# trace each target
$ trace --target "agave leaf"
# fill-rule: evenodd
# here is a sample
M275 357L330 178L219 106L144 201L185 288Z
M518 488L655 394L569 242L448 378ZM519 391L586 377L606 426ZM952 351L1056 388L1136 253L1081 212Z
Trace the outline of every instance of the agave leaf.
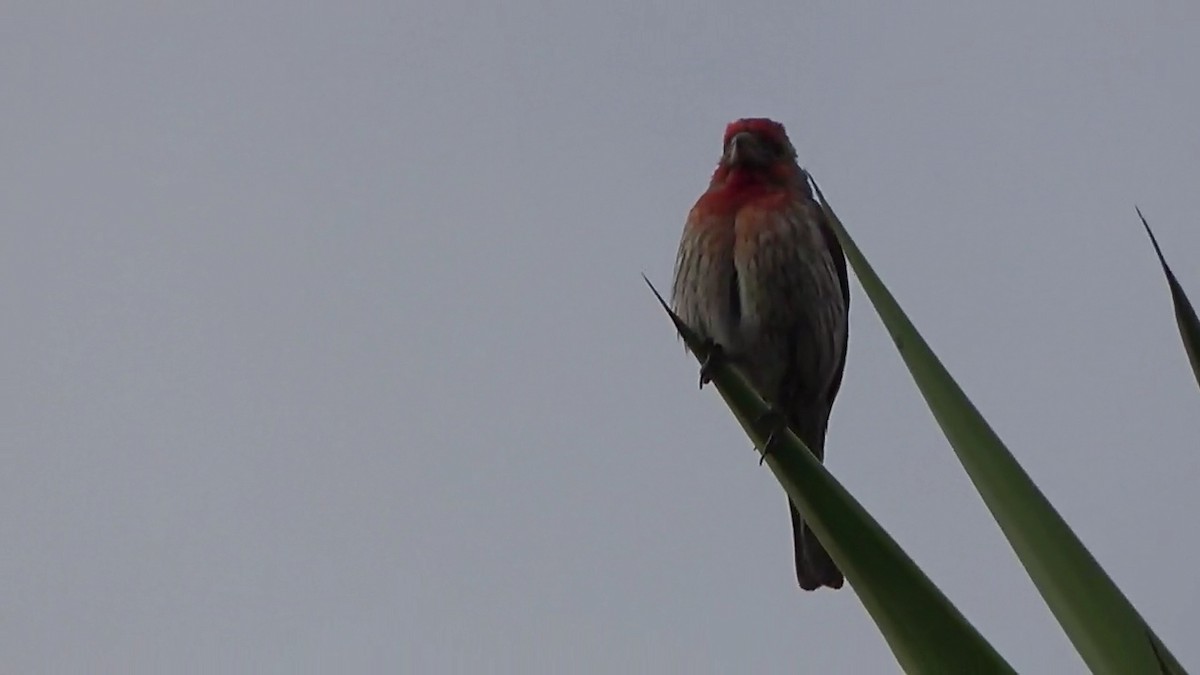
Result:
M1172 298L1177 323L1189 361L1199 384L1200 382L1200 322L1182 287L1167 263L1156 238L1141 211L1134 207L1149 237L1167 280Z
M912 673L1013 673L1011 667L942 594L884 530L790 431L776 435L765 461L840 568L880 630L904 671ZM712 369L713 384L757 447L761 449L766 439L756 423L769 409L734 364L719 360ZM672 311L647 278L646 280L689 348L701 362L708 356L706 344Z
M1088 667L1095 673L1124 673L1183 672L1181 667L1029 477L941 363L862 254L813 180L812 184L826 216L862 286L890 334L911 375L967 473L1039 591Z

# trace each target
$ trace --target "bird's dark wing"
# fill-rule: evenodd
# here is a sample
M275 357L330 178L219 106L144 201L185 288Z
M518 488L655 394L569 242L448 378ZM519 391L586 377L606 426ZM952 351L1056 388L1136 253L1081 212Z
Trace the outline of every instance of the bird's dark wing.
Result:
M823 213L820 214L820 229L826 245L829 251L837 274L846 313L847 326L843 338L840 360L837 367L837 371L831 383L826 399L827 404L831 407L842 382L848 345L850 292L848 278L847 262L841 245Z

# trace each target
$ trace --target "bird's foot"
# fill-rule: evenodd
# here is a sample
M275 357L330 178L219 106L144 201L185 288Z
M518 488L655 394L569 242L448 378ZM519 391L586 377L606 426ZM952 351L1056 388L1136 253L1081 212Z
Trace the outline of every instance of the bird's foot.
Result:
M723 348L711 338L707 338L704 344L706 355L701 364L699 379L699 388L703 389L704 386L712 381L712 370L726 358Z
M754 426L766 437L761 450L760 467L772 450L773 446L777 439L788 427L787 418L773 406L769 406L765 412L754 420Z

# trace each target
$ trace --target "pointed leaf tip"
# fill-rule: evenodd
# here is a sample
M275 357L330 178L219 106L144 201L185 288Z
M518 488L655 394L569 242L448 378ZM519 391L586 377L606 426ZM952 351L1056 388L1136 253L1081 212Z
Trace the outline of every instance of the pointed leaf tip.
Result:
M669 310L669 307L665 300L645 273L642 273L642 277L659 302L664 308Z
M653 284L643 272L642 276L645 281L666 313L667 313L680 336L682 337L689 348L694 350L699 348L700 338L673 310Z
M1191 366L1198 383L1200 385L1200 321L1183 288L1169 266L1152 230L1139 208L1134 207L1151 241L1168 284L1174 308L1178 328Z
M1171 274L1166 262L1165 257L1157 240L1145 217L1140 210L1135 204L1135 210L1142 223L1144 228L1150 239L1156 254L1167 273Z

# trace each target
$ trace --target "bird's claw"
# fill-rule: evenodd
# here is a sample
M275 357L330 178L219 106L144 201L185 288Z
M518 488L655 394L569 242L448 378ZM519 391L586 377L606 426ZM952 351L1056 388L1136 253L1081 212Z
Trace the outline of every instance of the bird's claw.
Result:
M722 347L710 338L705 341L706 355L701 364L699 379L699 388L703 389L704 386L712 381L712 371L725 357Z
M777 410L773 407L769 407L766 411L754 420L754 426L767 435L762 447L760 462L760 466L764 463L766 458L772 451L772 447L778 437L788 426L786 418Z

